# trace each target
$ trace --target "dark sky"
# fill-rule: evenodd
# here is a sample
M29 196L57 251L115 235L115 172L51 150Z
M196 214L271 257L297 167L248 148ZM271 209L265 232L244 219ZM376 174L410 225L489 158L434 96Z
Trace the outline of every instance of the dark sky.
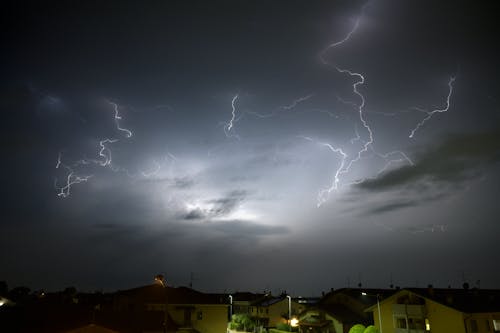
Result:
M332 287L355 286L388 287L391 281L399 286L461 286L464 280L481 287L500 288L499 220L500 170L499 55L497 49L497 1L408 1L394 0L350 1L176 1L87 1L44 2L9 1L1 4L2 38L0 95L2 167L2 216L0 224L0 278L10 284L53 290L73 285L82 290L129 288L151 282L154 275L162 272L171 285L188 285L192 273L194 288L206 291L266 290L312 295Z

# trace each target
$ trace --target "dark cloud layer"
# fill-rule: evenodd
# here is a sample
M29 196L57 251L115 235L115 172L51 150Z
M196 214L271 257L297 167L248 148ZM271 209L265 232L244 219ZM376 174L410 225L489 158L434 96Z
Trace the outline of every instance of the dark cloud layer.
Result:
M419 153L414 165L406 166L386 172L374 179L366 180L357 185L357 188L370 191L374 191L409 188L418 188L419 183L433 184L438 187L448 184L456 185L480 175L489 166L496 163L500 160L500 130L483 133L470 133L458 134L448 137L444 141L432 144L426 151Z

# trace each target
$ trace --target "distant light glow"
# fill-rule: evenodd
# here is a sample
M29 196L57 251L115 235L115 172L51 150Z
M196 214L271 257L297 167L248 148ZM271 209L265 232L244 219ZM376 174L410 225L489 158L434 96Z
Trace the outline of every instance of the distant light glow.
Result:
M220 218L218 219L222 221L229 220L236 220L247 221L256 220L260 217L259 216L243 208L239 207L233 212L232 212L226 216Z

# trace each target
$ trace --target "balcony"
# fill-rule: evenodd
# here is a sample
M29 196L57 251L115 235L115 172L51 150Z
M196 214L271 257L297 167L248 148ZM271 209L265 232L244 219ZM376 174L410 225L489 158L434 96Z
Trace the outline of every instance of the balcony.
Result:
M425 318L426 314L426 310L425 305L417 305L397 304L393 304L393 315L396 316L400 316L420 318Z

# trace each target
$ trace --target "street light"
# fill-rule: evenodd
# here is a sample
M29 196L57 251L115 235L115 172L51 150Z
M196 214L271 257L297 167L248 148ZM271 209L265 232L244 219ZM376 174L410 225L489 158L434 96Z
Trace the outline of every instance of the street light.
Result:
M155 276L154 280L162 286L164 290L165 296L164 316L163 325L163 332L166 333L167 329L167 321L168 315L167 304L168 306L167 299L167 288L164 277L162 274L159 274Z
M288 319L289 327L289 331L291 331L291 296L287 295L286 297L288 298Z
M233 306L233 296L231 295L229 295L230 303L230 316L229 320L231 321L232 320Z
M377 301L378 315L379 319L380 333L383 333L382 326L382 320L380 308L380 301L379 303L380 294L368 294L365 292L360 293L364 296L376 297Z

